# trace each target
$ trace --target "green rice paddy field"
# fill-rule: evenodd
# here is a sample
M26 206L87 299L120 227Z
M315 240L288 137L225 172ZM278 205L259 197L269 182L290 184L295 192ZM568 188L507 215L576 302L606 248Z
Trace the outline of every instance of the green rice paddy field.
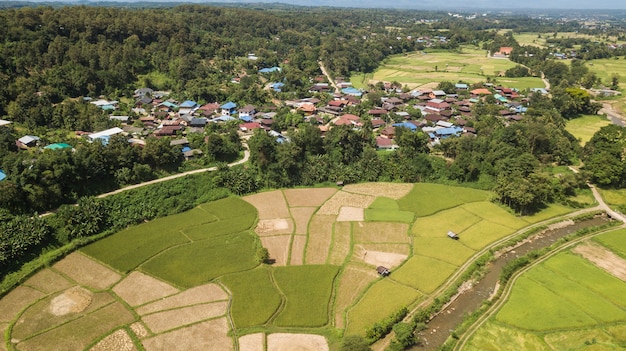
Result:
M394 56L386 60L374 73L353 75L351 81L354 87L362 88L380 81L389 82L396 81L411 88L433 83L437 84L443 81L473 83L484 82L489 77L497 77L497 82L505 86L522 90L537 87L545 87L540 78L533 77L515 78L503 78L504 71L517 65L507 59L499 59L487 57L487 51L474 48L464 47L460 53L430 50Z
M582 256L569 250L558 254L532 268L515 281L512 291L504 305L484 324L473 334L463 350L612 350L626 348L626 300L622 299L626 291L626 283L595 265ZM626 242L624 238L626 230L617 230L597 237L593 240L610 249L617 248L622 256Z
M584 146L600 128L612 124L606 117L598 115L583 115L583 116L569 120L566 123L565 129L580 141L581 146Z
M265 237L259 237L253 230L258 220L256 214L274 208L279 204L254 205L235 196L202 205L187 212L132 227L85 247L81 251L123 274L138 270L183 289L211 282L220 283L233 296L229 312L233 321L235 336L260 331L299 330L333 335L338 319L345 335L356 334L364 335L366 329L404 306L413 306L431 294L463 264L485 246L533 223L571 212L570 208L554 204L534 216L520 217L489 201L492 196L491 192L460 187L420 183L406 189L404 196L394 198L378 195L364 211L365 222L334 222L334 216L327 215L309 218L333 222L321 226L333 232L324 236L331 242L317 240L315 246L302 248L299 252L331 259L332 264L310 265L295 262L279 265L260 265L255 255ZM366 260L365 250L390 256L400 261L392 265L392 275L386 279L375 274L376 263ZM318 228L305 236L292 234L294 238L282 241L289 244L287 257L296 257L296 237L308 239ZM357 284L339 284L345 272L347 281L357 273L367 280ZM445 234L452 229L460 236L460 240L449 240ZM351 195L340 190L347 202ZM254 206L268 206L265 210Z

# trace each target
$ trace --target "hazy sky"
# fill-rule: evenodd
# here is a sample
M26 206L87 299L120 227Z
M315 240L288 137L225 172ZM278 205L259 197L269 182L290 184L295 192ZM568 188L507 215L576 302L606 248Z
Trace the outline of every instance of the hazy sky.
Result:
M516 1L488 0L393 0L319 0L312 1L310 0L145 0L149 2L168 2L221 3L238 3L271 2L287 3L305 6L328 6L351 7L390 8L405 8L425 10L430 9L459 9L463 8L467 9L471 8L484 9L505 9L507 8L516 9L609 9L626 10L626 0L520 0ZM74 2L79 0L33 0L36 1L61 1ZM134 2L140 0L100 0L103 1L113 1Z

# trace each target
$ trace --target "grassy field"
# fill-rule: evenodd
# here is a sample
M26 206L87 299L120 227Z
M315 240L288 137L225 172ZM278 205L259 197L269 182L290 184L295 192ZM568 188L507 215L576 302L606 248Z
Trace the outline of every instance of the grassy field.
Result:
M326 325L329 320L329 314L330 300L333 288L333 284L338 271L338 266L322 265L312 265L310 266L301 266L279 267L274 272L274 277L279 288L284 293L286 302L284 308L277 317L274 324L278 326L291 327L317 327Z
M622 298L626 292L626 283L600 269L582 257L568 251L561 253L534 267L517 280L508 299L498 312L473 335L464 350L610 350L622 348L626 342L626 301ZM598 243L618 239L625 234L623 229L597 237Z
M622 206L626 205L626 189L598 189L606 203L613 206Z
M126 229L85 247L81 251L107 264L121 272L128 272L138 266L149 258L170 247L189 242L189 239L184 236L180 231L173 230L169 230L168 219L173 215Z
M271 272L267 269L261 267L253 270L227 275L220 279L228 288L233 295L231 311L231 315L236 328L243 328L262 325L266 323L277 310L280 306L282 300L279 292L271 280ZM254 285L254 289L249 288ZM254 310L254 314L249 312Z
M230 197L205 204L188 211L178 214L161 218L126 229L85 247L80 250L122 272L128 272L159 253L169 248L196 240L225 235L249 229L256 219L256 211L252 206L238 198Z
M183 245L163 252L142 265L141 269L150 274L172 283L177 286L188 288L204 283L226 274L238 272L253 268L258 264L255 255L258 244L255 236L246 232Z
M352 75L351 82L356 88L362 88L379 81L384 81L388 82L395 81L405 84L411 88L434 82L438 83L442 81L474 83L486 81L487 76L496 77L503 75L506 70L515 66L516 64L506 59L496 59L487 57L487 52L480 49L465 47L459 53L431 50L426 51L394 56L388 59L373 73ZM512 88L524 89L534 87L545 87L540 78L497 78L499 83Z
M599 243L605 246L620 256L626 259L626 228L621 230L617 230L595 238L594 240Z
M573 119L567 121L565 129L575 137L579 140L581 145L584 146L591 138L600 128L612 124L607 118L599 115L583 115L583 116Z
M380 321L401 308L417 300L423 295L416 290L388 279L379 279L368 291L365 295L348 313L348 323L345 334L350 335L356 334L361 335L365 335L365 330L376 322Z
M413 188L408 195L398 200L398 204L401 210L413 212L419 217L427 216L443 210L458 206L465 203L483 201L488 200L491 195L489 192L480 190L436 184L418 183Z
M456 270L457 266L451 264L447 262L424 256L413 256L402 266L393 272L393 279L399 282L414 288L426 294L431 293L440 285Z
M365 221L376 221L395 222L412 223L414 219L414 213L409 211L401 211L397 201L393 199L385 197L379 197L364 211Z

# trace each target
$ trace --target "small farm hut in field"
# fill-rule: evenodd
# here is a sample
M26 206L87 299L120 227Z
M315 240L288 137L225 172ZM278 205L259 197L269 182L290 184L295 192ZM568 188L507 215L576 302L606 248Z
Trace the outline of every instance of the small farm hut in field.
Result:
M458 235L452 231L448 231L447 236L452 239L457 240L459 239Z
M384 276L388 276L390 273L389 269L383 266L378 266L377 269L378 274L379 274L384 277Z

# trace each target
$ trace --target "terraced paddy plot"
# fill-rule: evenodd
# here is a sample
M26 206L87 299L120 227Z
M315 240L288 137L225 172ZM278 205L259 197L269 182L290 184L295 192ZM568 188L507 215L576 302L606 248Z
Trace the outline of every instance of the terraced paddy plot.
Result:
M253 268L258 264L255 258L257 239L251 234L244 232L238 234L182 245L163 252L141 265L144 271L180 287L188 288L206 283L220 276Z
M220 279L232 294L233 299L230 313L236 328L244 328L266 324L278 309L281 305L281 296L277 288L271 281L271 272L263 267L260 267L252 270L233 274L225 276Z
M152 221L128 228L85 247L80 250L122 272L128 272L147 260L168 248L174 247L193 240L199 240L232 233L247 229L251 226L255 219L256 212L253 206L240 199L231 197L203 205L195 209L179 214L156 219Z
M333 223L336 217L335 215L320 215L318 214L313 217L309 226L309 232L306 245L305 258L306 264L325 264L327 259L332 242L333 230Z
M356 243L408 243L409 241L408 232L409 226L403 223L383 222L366 222L353 226L353 235Z
M334 265L343 265L351 250L352 246L351 234L352 232L352 223L348 222L336 222L333 229L333 241L331 249L328 263Z
M481 217L476 215L461 207L457 207L450 209L441 211L430 216L417 218L412 227L412 234L421 238L433 238L446 237L447 232L451 230L458 234L461 233L481 221Z
M345 311L354 303L365 288L378 278L378 276L375 270L354 264L348 264L340 275L334 306L335 316L335 326L339 328L345 328Z
M287 189L283 191L285 197L290 207L319 207L327 200L337 192L337 189L333 188L304 188L300 189Z
M338 266L320 265L312 265L310 266L301 266L277 267L274 272L274 278L279 288L285 295L285 305L283 309L275 319L274 324L278 326L289 327L317 327L326 325L329 321L329 314L330 300L332 293L333 283L338 272Z
M568 251L558 254L532 268L515 281L512 292L506 302L497 313L472 336L465 350L485 350L489 349L508 350L532 349L537 350L605 350L622 348L626 340L626 301L622 298L626 292L626 283L597 267L581 256Z
M325 215L338 215L341 208L345 207L368 208L375 199L373 196L350 193L343 191L339 191L333 195L333 197L326 201L320 208L317 213Z
M412 223L415 217L415 213L408 211L401 211L397 201L388 197L377 197L373 203L368 208L364 210L365 221L376 221L395 222ZM406 194L411 188L407 188Z
M401 308L419 299L423 295L414 289L389 279L379 278L379 280L370 287L365 294L348 313L348 323L345 334L350 335L354 334L361 335L365 335L366 329L375 323L387 317Z
M407 195L413 187L413 184L399 183L381 183L370 183L348 184L343 187L343 191L365 195L369 195L381 198L387 198L397 200Z
M449 263L453 265L460 266L470 258L476 251L463 244L460 240L451 240L446 237L441 236L439 237L424 237L414 240L413 247L413 254L432 258Z
M279 266L284 266L287 264L289 256L289 252L292 238L291 235L276 235L274 236L265 236L260 238L261 243L263 247L267 249L270 255L270 259L273 260L273 264Z
M626 229L621 229L610 232L594 238L594 242L595 241L603 245L620 256L626 259Z
M449 263L428 257L418 256L413 256L399 268L393 272L393 279L412 287L426 294L433 292L439 286L455 271L457 267Z
M284 218L290 217L290 215L285 198L281 191L270 191L247 196L242 198L244 200L248 202L257 209L259 219L263 220L267 219Z
M488 200L492 194L485 191L474 189L441 185L439 184L417 183L406 196L398 200L400 210L413 212L419 217L431 215L440 211L458 206L465 203L484 201Z

